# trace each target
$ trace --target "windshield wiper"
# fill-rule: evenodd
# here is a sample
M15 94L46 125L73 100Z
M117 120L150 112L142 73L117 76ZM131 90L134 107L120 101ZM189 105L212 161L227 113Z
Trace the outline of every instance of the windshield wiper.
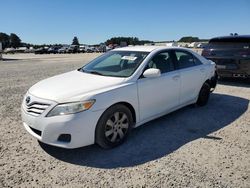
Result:
M95 71L89 71L88 73L99 75L104 75L102 73Z
M84 68L78 68L77 70L80 72L86 72L82 69Z
M78 71L88 73L99 75L104 75L102 73L95 71L87 71L82 68L78 69Z

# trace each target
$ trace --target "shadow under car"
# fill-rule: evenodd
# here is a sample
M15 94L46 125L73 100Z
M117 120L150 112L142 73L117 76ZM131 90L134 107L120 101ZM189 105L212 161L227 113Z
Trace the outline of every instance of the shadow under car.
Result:
M200 138L209 139L216 141L223 139L215 136L209 136L209 134L221 129L234 121L242 115L248 108L249 101L250 100L234 96L214 93L210 95L210 99L207 106L195 108L191 106L186 107L157 119L149 122L131 131L131 133L127 140L120 146L113 149L107 150L102 149L96 145L89 146L75 149L65 149L47 145L39 142L44 151L50 155L60 160L70 163L84 166L109 169L111 168L136 166L150 161L158 159L171 153L186 144L192 141Z
M222 78L224 79L220 79L218 82L218 84L232 86L239 87L243 87L250 88L250 78L246 79L238 78Z

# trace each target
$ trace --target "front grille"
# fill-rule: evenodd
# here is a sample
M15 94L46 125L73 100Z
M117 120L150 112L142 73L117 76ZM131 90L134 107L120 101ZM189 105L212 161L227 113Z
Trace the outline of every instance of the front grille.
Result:
M39 102L31 102L30 104L26 104L25 107L25 111L30 114L34 116L38 116L42 114L50 105L50 104L43 103Z

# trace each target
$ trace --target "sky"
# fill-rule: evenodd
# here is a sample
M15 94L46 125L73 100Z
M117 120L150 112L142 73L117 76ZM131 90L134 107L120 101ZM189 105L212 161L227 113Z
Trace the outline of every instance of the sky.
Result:
M157 0L0 0L0 31L8 34L15 33L20 37L23 42L38 44L52 44L57 43L66 44L70 44L74 36L78 37L80 43L87 44L98 44L112 37L122 36L131 37L137 37L142 40L162 41L177 40L184 36L195 36L203 39L207 39L218 36L228 35L231 33L246 34L250 34L250 0Z

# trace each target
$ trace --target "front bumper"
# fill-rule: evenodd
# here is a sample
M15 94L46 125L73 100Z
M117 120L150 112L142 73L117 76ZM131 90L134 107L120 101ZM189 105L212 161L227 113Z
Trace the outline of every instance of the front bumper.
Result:
M95 140L95 130L98 120L103 112L104 111L93 111L89 110L74 114L57 116L51 117L45 117L46 113L44 113L38 116L34 116L26 112L22 104L21 112L23 124L26 130L33 136L40 141L47 144L60 147L67 148L76 148L94 144ZM71 135L71 140L68 142L61 141L58 139L61 134L67 134Z

